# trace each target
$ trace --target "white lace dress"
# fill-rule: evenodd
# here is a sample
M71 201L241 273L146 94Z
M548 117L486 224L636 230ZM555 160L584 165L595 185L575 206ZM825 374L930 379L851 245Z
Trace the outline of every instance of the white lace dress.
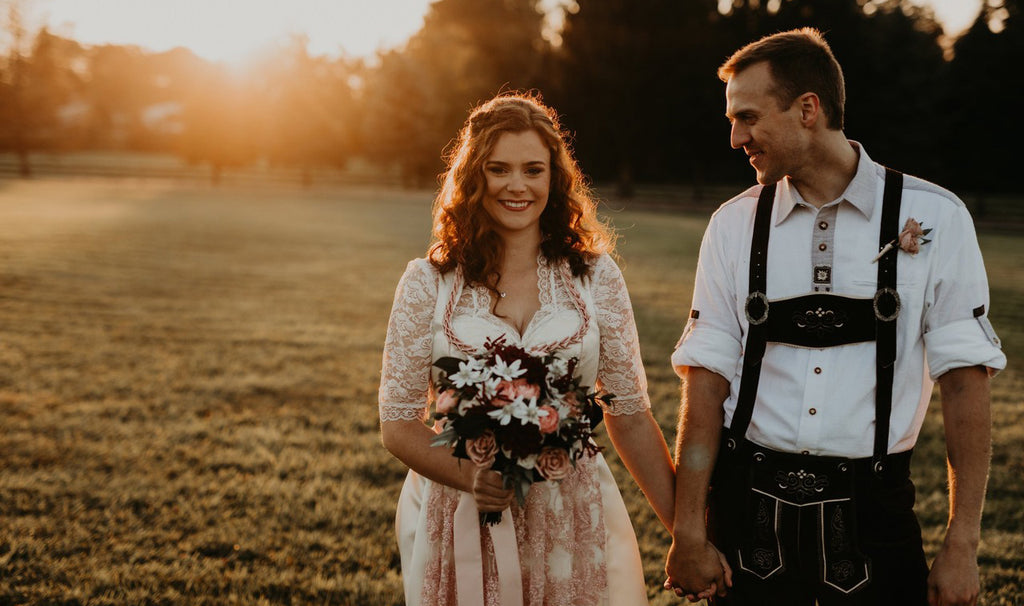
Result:
M607 254L595 260L590 278L572 278L566 266L550 267L542 261L537 264L541 306L522 334L491 312L491 296L485 287L464 287L455 272L443 276L424 258L410 262L398 286L387 332L379 397L381 422L428 419L432 400L432 362L442 356L466 357L460 348L481 348L486 340L504 334L508 342L533 351L550 351L554 343L563 356L577 356L583 385L598 386L616 396L606 414L618 415L644 412L650 405L631 305L620 270ZM506 519L513 525L524 604L531 606L595 605L630 606L648 603L636 536L617 486L602 455L583 460L565 481L534 483L522 508L514 503ZM466 493L431 481L410 470L399 501L396 524L407 605L456 605L465 567L455 555L470 534L456 527L455 512ZM500 548L496 557L490 528L480 530L476 575L483 577L484 604L503 605L497 571L508 554ZM462 606L477 606L464 597Z

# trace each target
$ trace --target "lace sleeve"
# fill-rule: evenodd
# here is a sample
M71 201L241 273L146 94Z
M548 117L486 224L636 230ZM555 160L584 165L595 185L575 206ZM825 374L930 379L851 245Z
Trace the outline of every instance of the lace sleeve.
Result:
M409 263L397 287L390 317L384 349L379 392L379 414L382 422L401 420L426 420L429 408L428 400L432 347L431 323L433 318L438 286L438 276L433 267L424 259L418 259Z
M642 412L650 408L650 401L647 392L647 381L643 366L636 327L630 300L621 271L609 255L603 255L596 261L592 278L591 288L597 309L597 320L600 332L600 356L598 372L598 381L602 389L616 396L607 412L613 415L624 415Z

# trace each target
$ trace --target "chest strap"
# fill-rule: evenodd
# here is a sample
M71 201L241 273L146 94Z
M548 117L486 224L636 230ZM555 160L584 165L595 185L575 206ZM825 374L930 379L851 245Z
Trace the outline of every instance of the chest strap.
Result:
M771 227L771 215L777 186L773 184L762 188L755 215L749 265L749 286L745 309L748 326L744 349L744 357L737 404L730 427L731 440L726 443L735 450L737 441L744 440L752 417L760 375L761 364L770 335L770 308L775 309L766 296L768 243ZM879 259L876 295L871 302L873 310L876 351L875 429L872 466L876 473L885 469L884 459L887 453L896 352L896 321L901 306L896 288L896 263L898 256L894 251ZM883 204L879 234L879 249L898 236L903 174L886 168ZM812 295L819 297L832 297L836 295ZM785 305L776 305L778 313Z

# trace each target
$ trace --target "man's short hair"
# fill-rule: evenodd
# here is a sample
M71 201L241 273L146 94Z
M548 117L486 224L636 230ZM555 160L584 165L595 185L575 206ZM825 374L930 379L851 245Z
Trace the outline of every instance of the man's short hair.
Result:
M734 53L718 70L718 77L725 82L748 67L761 62L767 62L774 84L772 91L782 109L788 109L798 96L811 91L818 96L825 114L827 128L841 131L844 127L845 86L842 70L821 33L813 28L802 28L769 35L747 45Z

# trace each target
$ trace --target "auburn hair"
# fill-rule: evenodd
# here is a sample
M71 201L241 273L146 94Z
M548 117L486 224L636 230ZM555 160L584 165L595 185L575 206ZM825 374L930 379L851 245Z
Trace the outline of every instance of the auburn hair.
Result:
M446 158L448 167L443 176L443 184L433 204L433 241L426 256L442 274L459 268L468 285L481 284L494 291L499 278L504 246L490 216L482 207L487 184L483 166L504 133L536 132L550 151L550 186L547 204L539 219L542 236L541 253L549 264L567 261L574 276L588 275L592 260L601 254L614 252L615 234L607 223L597 217L595 200L571 152L568 135L561 129L555 112L534 95L512 93L500 95L475 108L461 130L457 140Z

